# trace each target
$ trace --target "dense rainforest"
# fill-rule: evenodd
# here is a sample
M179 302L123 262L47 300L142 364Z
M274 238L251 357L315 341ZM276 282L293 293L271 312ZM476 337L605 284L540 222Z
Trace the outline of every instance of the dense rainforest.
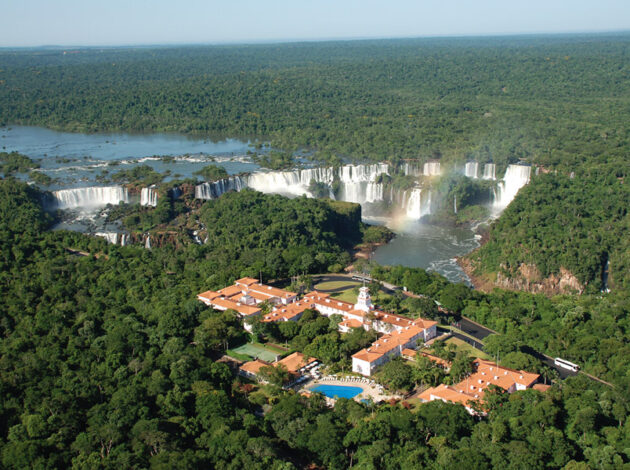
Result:
M501 321L509 329L529 326L529 336L495 341L494 347L517 352L522 343L544 347L545 326L550 320L586 339L579 345L585 358L616 386L609 387L581 376L559 382L544 394L531 390L511 394L489 393L487 418L473 418L460 406L435 402L415 407L404 403L366 405L341 399L330 409L318 395L308 398L269 385L260 387L242 382L219 358L224 349L245 340L239 318L207 308L195 299L196 293L250 272L240 258L235 258L233 271L221 278L223 251L234 216L258 228L292 210L320 212L320 216L285 241L297 250L307 250L311 232L336 229L335 216L327 220L325 203L301 198L293 200L247 192L204 203L202 218L213 225L217 243L181 248L120 247L77 233L47 230L52 219L41 207L41 192L9 178L0 182L0 457L3 468L255 468L288 469L319 465L329 468L437 469L486 468L623 468L630 463L630 434L628 384L627 324L628 298L616 293L603 299L568 296L556 302L533 294L481 294L419 269L382 268L374 273L439 299L455 311L461 310L498 328ZM317 339L333 337L329 319L314 318L311 324L303 322L297 336L305 351L324 356L331 348ZM263 257L277 257L276 249L253 231L235 233L239 249ZM345 242L329 234L330 250L341 250ZM214 212L220 203L227 216ZM598 334L608 338L586 340Z
M287 167L295 150L332 165L351 160L441 159L444 163L495 162L500 176L507 164L522 161L541 169L489 229L486 244L469 257L472 272L491 287L500 279L527 280L508 285L518 289L567 270L578 281L581 295L539 295L501 290L479 292L420 269L372 266L372 275L438 301L452 316L465 315L499 332L486 340L486 351L512 367L539 368L529 350L572 359L609 386L580 375L556 383L544 394L531 390L511 394L489 393L487 417L470 417L461 406L439 403L416 405L404 402L375 405L342 400L329 409L318 396L307 398L276 387L248 384L220 359L225 350L247 341L240 318L205 307L194 298L202 290L222 287L243 276L275 278L340 269L349 263L349 248L376 235L361 224L359 206L300 198L292 200L249 191L225 194L190 213L170 198L161 196L156 209L113 208L139 229L152 230L184 214L194 217L208 241L205 245L122 247L76 233L48 230L54 217L43 210L39 190L9 178L0 181L0 465L4 468L255 468L286 469L310 467L408 469L519 468L614 469L630 467L630 324L627 163L630 104L629 35L398 40L208 47L0 50L0 125L29 124L74 131L172 131L222 137L246 136L277 151L256 158L269 167ZM256 326L255 331L345 370L349 355L374 339L367 334L340 335L331 320L309 315L297 326ZM408 315L437 315L434 303L395 295L386 308ZM427 371L393 361L382 378L391 384L421 380ZM4 176L36 169L37 163L2 148L0 170ZM157 183L161 175L104 175L104 179L137 178ZM220 176L210 168L200 176L210 179Z
M610 165L589 167L585 165L571 175L547 174L536 176L518 195L492 227L486 244L469 256L475 268L471 272L480 276L480 280L492 283L499 272L511 280L507 285L525 289L567 269L579 282L572 289L581 293L586 287L592 292L610 289L628 291L630 287L630 246L628 236L630 229L630 188L626 182L630 169L626 159L612 159Z
M279 151L260 157L262 164L275 168L290 166L290 153L300 149L320 162L336 164L350 160L392 161L435 158L460 164L467 160L496 163L499 178L507 164L522 161L536 165L547 176L531 184L492 229L489 244L471 259L474 273L491 285L528 287L530 282L567 271L580 283L578 290L601 289L606 272L611 290L629 285L627 237L619 236L629 227L626 212L630 105L629 34L536 36L494 38L420 39L199 47L50 49L0 50L0 124L32 124L80 132L112 131L172 131L220 137L246 136ZM521 264L531 271L522 282Z
M311 149L353 159L423 158L436 157L462 161L473 158L503 165L523 159L543 165L561 165L569 169L591 158L604 163L609 155L625 156L630 89L627 34L603 36L579 36L397 40L210 47L0 51L0 124L34 124L69 130L94 132L107 130L192 132L221 136L251 136L266 140L276 149Z

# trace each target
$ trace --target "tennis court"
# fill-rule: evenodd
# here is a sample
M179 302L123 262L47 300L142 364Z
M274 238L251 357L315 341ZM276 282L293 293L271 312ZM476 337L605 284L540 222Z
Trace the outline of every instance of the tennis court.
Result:
M253 358L259 358L265 361L270 362L274 362L280 355L263 347L262 345L250 343L247 343L237 348L233 348L232 350L237 353L247 355Z

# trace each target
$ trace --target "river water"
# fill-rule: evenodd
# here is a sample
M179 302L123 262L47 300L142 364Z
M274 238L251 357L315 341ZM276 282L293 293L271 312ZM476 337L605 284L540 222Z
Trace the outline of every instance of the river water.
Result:
M456 257L469 253L479 246L480 236L469 229L446 227L424 224L420 222L414 222L404 227L391 227L396 234L395 238L387 244L377 248L370 258L381 265L395 265L400 264L405 266L422 268L440 273L452 282L463 282L470 285L470 280L456 262Z
M194 172L206 165L214 163L225 168L229 174L254 171L259 168L247 155L247 151L252 149L250 142L231 139L215 142L205 139L173 134L136 134L114 133L87 134L60 132L38 127L26 126L8 126L0 129L0 148L4 151L17 151L37 161L41 167L40 171L55 179L55 183L48 189L88 186L94 183L97 177L105 171L111 173L122 170L127 170L139 165L147 165L161 173L171 171L167 181L177 178L191 178ZM173 159L163 159L163 155Z
M194 172L211 163L224 167L229 174L257 171L260 167L251 161L246 151L252 150L251 143L235 139L228 139L216 142L207 139L173 134L136 134L114 133L86 134L60 132L38 127L26 126L0 127L0 149L7 152L17 151L34 159L41 165L40 171L55 179L55 183L46 189L74 188L93 185L105 171L110 173L140 165L147 165L159 172L171 171L166 181L176 178L191 178ZM454 258L470 252L479 245L478 238L471 230L433 226L414 221L402 221L368 219L368 223L387 224L398 236L388 244L375 249L372 259L383 265L402 265L433 270L456 282L469 282L468 278L455 262ZM80 218L79 222L63 224L59 227L89 232L93 230L94 218ZM162 156L174 157L163 160Z

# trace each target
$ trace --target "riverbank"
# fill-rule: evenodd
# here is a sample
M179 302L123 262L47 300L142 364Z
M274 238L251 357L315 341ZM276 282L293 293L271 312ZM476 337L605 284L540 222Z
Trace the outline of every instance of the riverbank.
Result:
M460 257L456 257L456 263L468 277L474 289L481 291L486 293L491 291L495 287L494 283L489 280L483 278L479 276L475 275L475 268L469 256L471 254L475 251L474 251L466 255Z

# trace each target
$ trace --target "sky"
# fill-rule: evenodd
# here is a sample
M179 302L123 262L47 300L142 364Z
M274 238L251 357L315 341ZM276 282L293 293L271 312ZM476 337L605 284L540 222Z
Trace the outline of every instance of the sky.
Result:
M587 32L630 31L630 0L309 0L2 0L0 11L0 47L55 45L70 46L239 43L279 41L369 38L385 38Z

